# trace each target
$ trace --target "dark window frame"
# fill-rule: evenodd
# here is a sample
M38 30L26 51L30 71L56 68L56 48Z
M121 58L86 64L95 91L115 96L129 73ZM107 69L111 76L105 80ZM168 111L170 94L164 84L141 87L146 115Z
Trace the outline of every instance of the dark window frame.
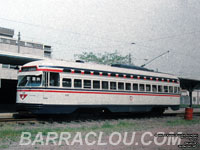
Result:
M164 88L164 93L169 93L169 86L164 85L163 88L164 86L163 90ZM167 87L167 88L166 89L166 87Z
M92 84L91 80L85 79L83 81L83 88L86 89L91 89L92 85ZM89 84L88 85L88 83L89 83Z
M174 90L173 86L169 86L169 93L173 93L173 88Z
M134 91L139 91L139 84L138 83L134 83L132 84L133 90ZM137 86L137 90L136 88Z
M125 90L127 91L131 91L131 83L126 83L125 84ZM129 86L126 85L128 84ZM128 87L130 88L127 88Z
M110 84L110 90L117 90L117 82L113 81L111 81Z
M139 84L139 91L144 92L145 92L145 84ZM142 88L143 86L143 90Z
M66 87L71 88L72 86L72 79L70 78L62 78L62 87ZM69 83L65 83L63 82L64 80L70 80L70 82ZM66 86L63 84L69 84L70 83L70 86ZM67 81L67 82L68 82L69 81Z
M118 90L125 90L125 85L124 82L118 82ZM123 85L123 88L121 88L120 86ZM120 88L119 87L120 87Z
M74 79L73 81L74 85L74 88L82 88L83 87L82 84L82 79ZM81 81L79 85L81 86L79 86L75 85L79 82L76 83L76 80L79 81Z
M93 83L93 89L100 89L101 85L100 84L100 80L94 80L92 81ZM95 87L95 86L97 82L99 83L98 87ZM96 82L96 83L95 84L95 82Z
M54 86L59 87L60 85L60 74L59 73L51 72L50 73L50 79L49 86Z
M163 87L162 85L158 85L158 92L161 93L164 92ZM162 89L160 90L160 89ZM161 88L160 87L161 87Z
M109 81L101 81L102 90L109 90ZM105 85L104 83L106 83ZM105 88L105 87L107 87ZM105 86L106 85L106 86Z
M151 86L150 84L146 84L146 92L151 92L152 91ZM148 89L148 90L147 91L147 89Z

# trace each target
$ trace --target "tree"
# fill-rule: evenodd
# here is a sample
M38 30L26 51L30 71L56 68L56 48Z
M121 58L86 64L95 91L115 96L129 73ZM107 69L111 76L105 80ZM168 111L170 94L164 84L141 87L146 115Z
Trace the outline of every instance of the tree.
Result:
M107 64L107 65L119 63L120 64L128 64L129 60L129 56L127 55L124 56L120 55L117 51L113 52L110 52L112 53L106 52L102 53L104 54L98 53L88 52L84 52L81 54L74 54L75 58L77 58L86 62L94 62L100 64Z

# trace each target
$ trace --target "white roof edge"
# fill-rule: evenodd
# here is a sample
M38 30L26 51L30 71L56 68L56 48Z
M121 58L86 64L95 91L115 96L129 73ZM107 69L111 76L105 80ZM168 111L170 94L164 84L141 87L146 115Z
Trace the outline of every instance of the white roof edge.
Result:
M168 74L167 73L153 72L138 70L130 69L126 68L112 67L108 65L97 64L85 63L79 63L70 61L60 60L47 59L45 60L41 60L28 63L24 66L35 65L46 65L59 66L68 67L77 68L81 68L93 70L101 70L113 72L118 72L127 73L132 74L130 73L137 74L138 74L150 76L162 77L169 78L174 78L178 79L178 77L174 75Z

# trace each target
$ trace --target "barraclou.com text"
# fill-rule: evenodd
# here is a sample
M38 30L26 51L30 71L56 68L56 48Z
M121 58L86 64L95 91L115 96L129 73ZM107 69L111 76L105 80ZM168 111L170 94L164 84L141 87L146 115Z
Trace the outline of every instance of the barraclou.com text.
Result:
M61 145L65 144L68 145L72 145L77 144L82 145L86 144L87 145L98 145L98 146L102 145L107 145L109 144L115 146L121 144L128 145L126 146L133 145L137 145L141 144L145 146L150 146L148 145L154 144L159 146L166 145L179 145L181 142L181 138L177 136L161 136L163 137L155 136L153 133L149 132L145 132L139 135L138 136L136 132L129 133L131 132L118 133L120 132L114 132L110 134L109 135L103 132L97 132L99 133L93 132L89 132L85 134L83 134L80 132L73 133L67 132L63 132L59 133L55 132L50 132L43 134L42 132L38 132L37 134L33 136L30 132L22 132L21 134L21 138L19 144L20 145L34 145L38 144L43 145L47 145L51 144L56 145ZM159 134L164 134L163 132Z

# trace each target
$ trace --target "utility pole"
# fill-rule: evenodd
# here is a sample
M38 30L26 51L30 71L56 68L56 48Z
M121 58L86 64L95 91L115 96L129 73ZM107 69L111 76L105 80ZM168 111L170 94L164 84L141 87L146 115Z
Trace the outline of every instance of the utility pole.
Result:
M20 53L20 43L21 37L19 36L21 36L19 31L18 34L18 53Z

